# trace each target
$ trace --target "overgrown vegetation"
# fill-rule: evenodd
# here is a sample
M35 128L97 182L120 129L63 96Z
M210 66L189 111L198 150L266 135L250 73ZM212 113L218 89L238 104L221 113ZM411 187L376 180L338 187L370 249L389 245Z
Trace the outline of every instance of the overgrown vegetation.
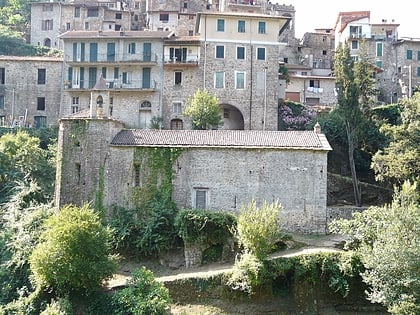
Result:
M361 274L365 283L369 286L368 297L370 301L380 303L388 307L389 311L394 314L416 314L420 312L419 294L420 290L419 270L420 262L420 201L416 185L406 182L400 190L396 190L393 202L382 207L372 207L361 213L355 213L352 220L339 220L332 223L331 231L347 234L351 237L347 245L355 250L360 256L366 270Z
M234 236L236 228L236 218L233 214L226 212L211 211L198 209L185 209L180 211L175 221L175 225L179 235L186 244L193 244L197 243L209 246L215 244L224 244Z
M112 298L112 302L114 310L113 314L120 315L147 315L152 314L159 315L163 315L167 314L167 310L171 301L168 290L161 283L156 281L152 272L143 267L133 271L131 279L127 282L127 287L115 293Z
M40 241L33 250L29 259L30 267L33 274L35 283L44 290L51 290L61 296L66 293L77 291L84 291L88 292L99 287L103 280L112 276L117 267L115 257L111 256L110 245L111 231L102 225L99 215L86 205L82 207L65 206L57 213L47 219L44 228L40 237Z
M282 207L278 202L268 203L265 200L262 205L258 207L255 200L250 201L247 205L243 205L238 216L237 239L245 251L253 254L261 260L266 259L269 253L275 249L277 243L281 240L283 235L280 229L280 216Z

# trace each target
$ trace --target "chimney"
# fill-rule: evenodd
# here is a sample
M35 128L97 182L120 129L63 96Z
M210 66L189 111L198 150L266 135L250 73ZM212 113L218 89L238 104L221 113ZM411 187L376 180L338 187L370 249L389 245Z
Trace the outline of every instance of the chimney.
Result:
M321 132L321 127L319 123L317 122L314 127L314 132L318 134L322 133Z

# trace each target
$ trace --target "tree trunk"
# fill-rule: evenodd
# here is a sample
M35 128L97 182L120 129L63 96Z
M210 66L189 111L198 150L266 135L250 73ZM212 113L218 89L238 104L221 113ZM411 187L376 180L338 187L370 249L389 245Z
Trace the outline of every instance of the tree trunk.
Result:
M355 165L354 156L354 140L355 142L354 135L355 131L353 127L352 129L350 125L347 121L346 126L346 130L348 141L348 149L349 165L351 173L352 179L353 188L354 192L355 204L357 207L361 207L362 203L361 196L361 188L358 181L357 176Z

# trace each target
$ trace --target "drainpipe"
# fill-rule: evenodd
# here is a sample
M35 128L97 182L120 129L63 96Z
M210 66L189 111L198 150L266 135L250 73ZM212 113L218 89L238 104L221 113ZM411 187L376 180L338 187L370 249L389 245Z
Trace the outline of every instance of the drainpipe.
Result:
M267 67L264 67L264 105L263 122L263 131L265 131L266 123L267 104L267 71Z
M203 89L205 89L206 85L206 76L207 58L207 15L204 15L205 18L204 23L204 61L203 78Z
M251 43L250 48L251 51L250 56L250 61L251 59L250 66L250 91L249 108L249 130L250 130L253 128L251 127L252 123L252 107L253 89L253 46Z

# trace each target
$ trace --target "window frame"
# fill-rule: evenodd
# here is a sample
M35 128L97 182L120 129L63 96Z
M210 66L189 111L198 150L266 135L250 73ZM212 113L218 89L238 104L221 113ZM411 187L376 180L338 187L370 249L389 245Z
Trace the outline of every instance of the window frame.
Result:
M245 33L246 31L246 21L244 20L238 20L237 23L237 29L238 33Z
M176 115L182 115L182 102L180 101L173 101L172 104L172 113Z
M224 89L225 87L225 72L223 71L215 71L214 74L214 88L217 89ZM219 83L222 83L220 87L218 84L220 79L221 79L221 82ZM217 77L220 75L221 75L221 78Z
M175 70L174 73L174 85L178 86L181 85L182 85L183 73L181 70Z
M40 85L45 85L46 83L46 68L38 68L37 71L38 72L37 75L37 84Z
M193 191L193 195L192 206L195 209L200 209L204 210L209 208L208 207L210 202L210 192L208 188L202 187L194 187ZM204 202L204 206L203 204L199 204L202 199ZM203 196L199 196L198 194L203 194Z
M46 107L46 101L45 97L37 97L37 110L40 111L45 111Z
M256 59L260 61L265 61L266 59L266 48L264 47L257 47L256 50ZM264 58L259 58L261 57L260 55L260 51L263 51L264 52L263 56L264 54Z
M258 21L258 34L266 34L266 21Z
M236 59L239 60L246 60L246 50L245 46L236 46ZM242 49L243 51L243 58L239 58L239 49Z
M223 45L216 45L215 48L215 58L218 59L225 59L225 46ZM220 50L221 49L223 50Z
M225 32L225 20L223 19L217 19L216 24L216 31L219 32Z
M235 71L235 89L238 90L245 90L246 82L246 71ZM242 81L242 85L240 86L239 87L238 82L241 82L238 79L238 75L239 75L242 74L243 76Z

